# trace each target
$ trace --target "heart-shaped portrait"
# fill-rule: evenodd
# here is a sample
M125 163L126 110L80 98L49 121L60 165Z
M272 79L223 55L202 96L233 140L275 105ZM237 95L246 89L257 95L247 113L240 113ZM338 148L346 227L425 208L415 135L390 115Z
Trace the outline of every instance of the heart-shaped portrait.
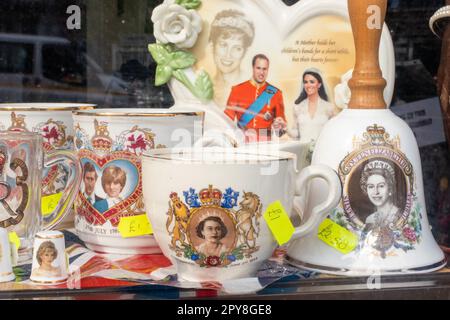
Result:
M79 193L79 207L77 211L84 216L90 222L95 225L103 225L109 220L113 226L117 226L120 217L127 215L131 215L138 214L143 212L143 206L139 204L142 194L142 190L140 176L141 165L137 159L131 154L127 152L114 152L104 157L100 157L87 150L83 150L79 153L83 170L83 177L81 187Z

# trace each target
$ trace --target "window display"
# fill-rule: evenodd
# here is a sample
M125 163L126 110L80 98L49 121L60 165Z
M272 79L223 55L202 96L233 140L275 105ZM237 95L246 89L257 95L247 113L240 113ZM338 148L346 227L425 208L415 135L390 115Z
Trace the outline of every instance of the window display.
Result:
M30 224L6 224L12 261L2 260L5 245L2 238L0 262L7 275L0 284L0 298L25 294L64 295L76 288L75 297L102 290L112 295L128 290L150 297L177 298L191 296L301 298L308 292L334 297L346 290L362 296L376 286L379 297L390 297L385 289L391 286L406 294L409 288L434 289L430 282L445 284L448 299L450 272L448 267L450 206L450 156L448 140L446 89L446 1L362 0L121 0L31 1L4 0L0 5L0 107L1 130L19 140L21 130L40 138L41 144L21 151L28 160L55 151L77 158L76 168L58 158L43 173L20 159L20 140L6 145L0 179L4 182L3 207L22 208L20 214L40 217ZM17 192L23 198L16 204L11 201ZM27 249L28 259L15 259ZM59 229L40 235L38 230Z

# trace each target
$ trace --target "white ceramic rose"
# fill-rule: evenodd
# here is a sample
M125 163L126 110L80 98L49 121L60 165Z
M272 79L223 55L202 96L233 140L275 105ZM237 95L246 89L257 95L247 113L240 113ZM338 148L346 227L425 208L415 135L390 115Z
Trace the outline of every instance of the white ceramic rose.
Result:
M154 37L161 43L166 44L171 43L180 49L184 49L193 47L197 40L199 34L202 30L202 20L199 14L195 10L187 9L181 5L177 4L175 0L165 0L164 3L154 9L151 19L154 25Z
M199 14L194 10L199 8L201 4L201 0L165 0L163 3L154 9L151 18L154 25L154 35L157 42L149 45L149 50L153 58L157 64L155 79L155 85L159 86L165 84L170 81L172 77L176 79L184 85L192 94L203 102L210 101L214 96L212 80L206 71L202 70L194 77L190 77L186 74L193 70L190 68L195 64L196 60L195 56L190 52L185 50L194 46L202 29L202 20Z
M351 69L341 76L341 82L336 86L334 90L335 94L335 103L338 108L343 109L347 109L351 96L351 91L348 85L348 81L352 78L353 69Z

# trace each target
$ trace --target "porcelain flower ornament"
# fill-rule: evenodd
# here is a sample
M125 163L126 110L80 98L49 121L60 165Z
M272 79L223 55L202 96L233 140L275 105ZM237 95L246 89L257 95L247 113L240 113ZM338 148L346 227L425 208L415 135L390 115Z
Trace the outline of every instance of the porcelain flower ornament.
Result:
M177 47L182 49L194 47L199 34L202 30L202 20L199 14L194 10L186 8L176 3L175 0L165 0L164 3L154 9L151 19L154 25L154 36L159 42L165 44L172 43Z

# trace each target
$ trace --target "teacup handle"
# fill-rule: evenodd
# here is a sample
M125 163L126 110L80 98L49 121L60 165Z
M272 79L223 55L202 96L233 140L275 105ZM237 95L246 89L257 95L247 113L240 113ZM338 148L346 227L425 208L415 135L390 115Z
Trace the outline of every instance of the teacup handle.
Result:
M65 162L69 163L69 175L67 183L62 194L61 198L52 214L44 218L42 228L43 232L53 228L62 221L62 220L71 210L82 180L82 168L77 156L72 152L64 150L57 150L47 153L44 159L44 167L51 167L61 162Z
M302 198L306 197L307 183L314 178L321 178L325 180L328 186L328 190L323 190L329 192L326 200L313 208L311 214L308 219L295 229L292 240L302 237L315 230L323 220L330 212L333 209L337 206L341 198L342 190L340 179L334 170L324 165L311 165L302 170L296 180L296 188L295 192L296 196ZM300 216L303 220L302 214L299 209L299 206L294 204L294 209Z

